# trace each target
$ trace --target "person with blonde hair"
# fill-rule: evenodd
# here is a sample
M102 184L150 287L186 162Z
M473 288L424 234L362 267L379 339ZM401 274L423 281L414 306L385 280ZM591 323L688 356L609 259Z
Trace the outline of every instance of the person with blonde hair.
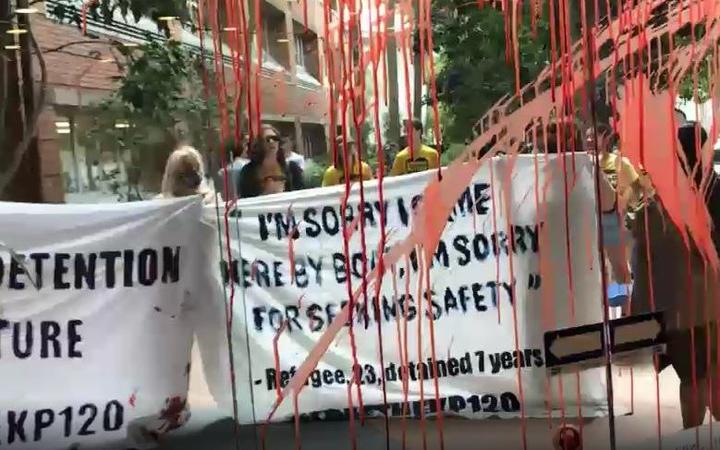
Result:
M205 182L205 173L203 160L201 155L195 148L188 146L182 146L171 153L167 160L161 186L161 192L158 198L172 198L196 195L203 195L206 201L212 200L212 193Z

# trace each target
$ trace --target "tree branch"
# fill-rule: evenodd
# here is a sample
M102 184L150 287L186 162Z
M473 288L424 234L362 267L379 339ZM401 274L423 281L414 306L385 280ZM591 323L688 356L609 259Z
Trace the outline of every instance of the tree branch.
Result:
M16 147L11 154L12 158L8 167L5 171L0 172L0 195L4 192L17 171L22 161L25 154L37 132L38 120L45 102L47 90L47 68L41 50L28 23L27 30L28 34L33 47L37 55L39 65L41 73L40 89L28 127L22 141ZM22 80L33 84L34 80Z
M76 41L68 43L55 47L44 50L44 54L52 53L54 52L58 52L68 47L76 45L88 44L92 44L115 45L118 41L112 41L90 40L82 40L80 41Z

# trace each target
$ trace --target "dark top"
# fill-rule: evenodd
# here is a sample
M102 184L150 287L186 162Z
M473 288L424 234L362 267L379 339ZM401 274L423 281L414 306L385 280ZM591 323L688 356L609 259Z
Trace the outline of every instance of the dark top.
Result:
M229 179L228 187L230 191L229 194L229 199L237 198L236 197L239 191L241 170L247 163L247 159L242 158L235 161L227 166L227 172ZM222 167L215 175L214 180L214 184L216 192L220 193L223 199L225 199L224 190L224 181L225 171Z
M258 171L261 164L251 161L242 168L239 175L238 192L239 198L243 198L256 197L262 195L261 188L261 184L258 175ZM285 192L304 189L303 175L303 171L297 163L291 161L286 163L286 166L284 170L286 178L285 185Z
M703 257L692 238L686 244L678 228L670 219L661 201L656 201L639 211L633 225L636 256L631 306L633 315L652 311L651 304L651 289L656 311L665 311L668 330L685 330L702 324L714 315L712 309L718 290L720 279L706 265ZM717 231L712 236L717 243Z

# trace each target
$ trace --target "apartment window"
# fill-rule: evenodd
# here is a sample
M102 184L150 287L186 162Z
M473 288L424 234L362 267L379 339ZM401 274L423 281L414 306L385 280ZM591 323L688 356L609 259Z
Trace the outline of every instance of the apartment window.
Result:
M267 20L263 18L262 23L263 28L262 31L263 60L267 60L271 53L270 41L271 29Z
M320 79L321 74L319 62L318 37L315 33L310 30L305 30L303 25L298 22L294 22L293 27L295 47L295 60L298 72L311 77L316 81Z
M190 0L187 2L187 6L189 14L189 18L190 22L194 24L199 25L199 6L197 0Z
M262 24L261 36L262 42L262 62L274 62L271 52L270 41L270 36L271 32L268 26L268 23L266 19L262 19ZM254 39L248 43L250 47L251 55L253 61L257 61L257 48Z
M295 35L294 42L295 40L295 61L298 66L305 68L305 50L304 41L301 36Z

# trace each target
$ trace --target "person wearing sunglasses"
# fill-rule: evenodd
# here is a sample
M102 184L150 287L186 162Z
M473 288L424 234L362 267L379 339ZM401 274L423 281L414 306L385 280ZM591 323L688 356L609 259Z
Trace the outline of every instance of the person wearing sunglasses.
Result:
M280 148L280 134L276 128L268 124L262 124L260 134L254 140L249 150L248 155L249 162L241 169L239 187L239 198L246 198L304 189L302 168L295 162L286 160L285 154Z

